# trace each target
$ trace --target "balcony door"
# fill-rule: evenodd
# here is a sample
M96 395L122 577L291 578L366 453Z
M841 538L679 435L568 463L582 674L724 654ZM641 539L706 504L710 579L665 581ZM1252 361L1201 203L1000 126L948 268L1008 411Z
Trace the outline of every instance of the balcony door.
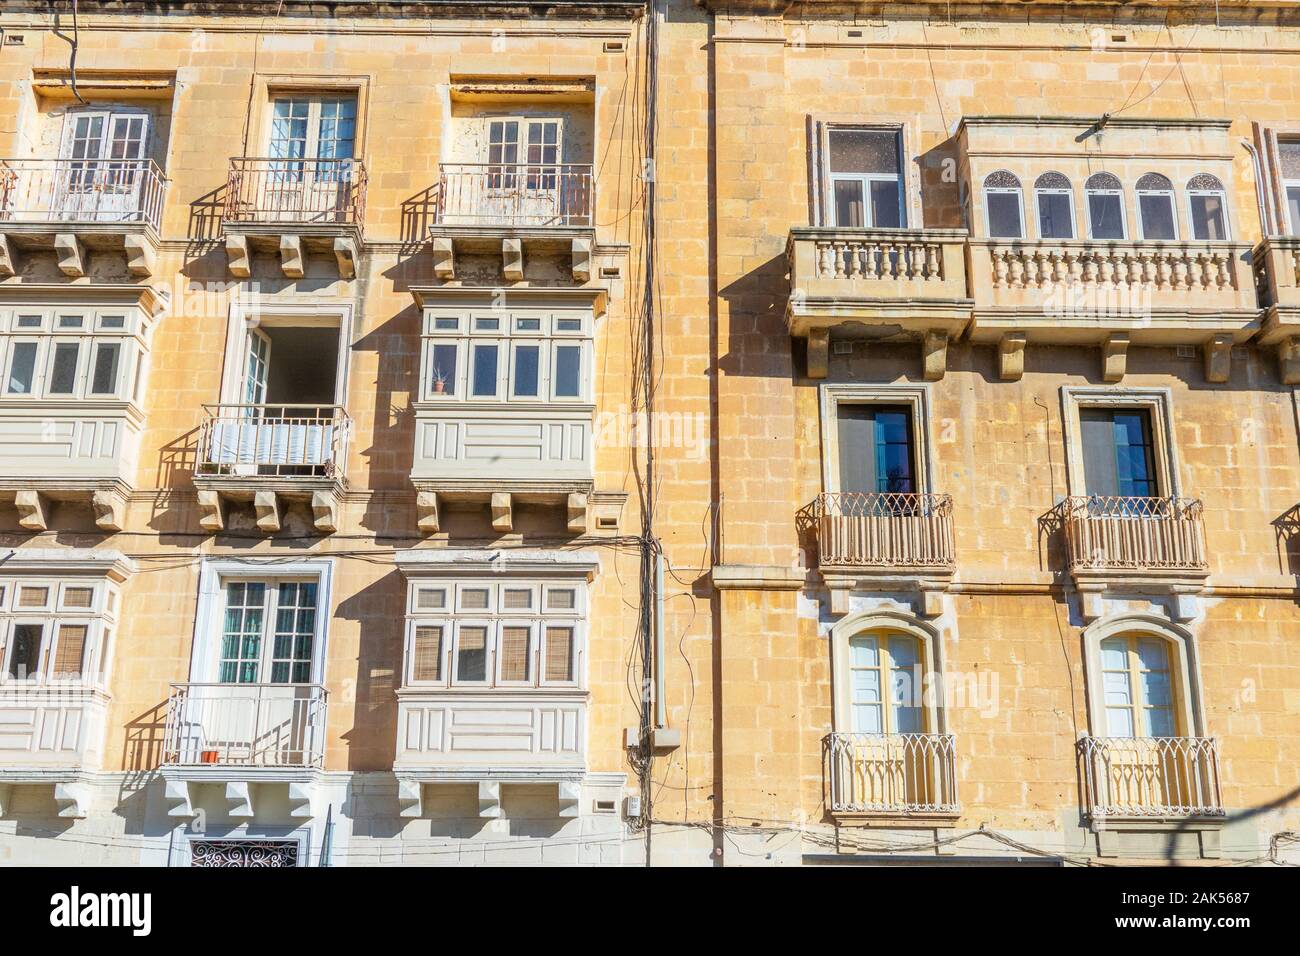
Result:
M316 580L240 579L223 582L221 628L215 651L215 683L189 685L179 716L181 762L268 765L301 764L303 754L318 750L320 696L312 685L320 680L315 672L319 584Z
M838 431L839 491L845 493L915 493L917 489L915 466L916 460L913 429L910 409L903 406L839 404L837 412Z
M490 120L488 126L487 163L483 214L493 221L509 222L518 225L563 225L566 211L565 178L562 163L562 119L555 117L545 118L507 118Z
M143 169L149 129L149 115L141 112L117 113L102 111L68 113L61 150L62 162L55 180L54 212L57 219L114 222L141 219L141 191L144 180Z
M897 130L845 127L831 127L826 134L826 176L830 225L843 227L904 228L905 224L900 135Z
M1084 467L1085 492L1089 497L1135 499L1154 498L1160 495L1156 466L1155 448L1149 412L1145 409L1116 409L1084 408L1079 411Z
M322 222L345 221L352 196L356 116L356 98L349 96L296 96L280 96L273 100L269 147L270 163L264 195L265 215L272 220Z

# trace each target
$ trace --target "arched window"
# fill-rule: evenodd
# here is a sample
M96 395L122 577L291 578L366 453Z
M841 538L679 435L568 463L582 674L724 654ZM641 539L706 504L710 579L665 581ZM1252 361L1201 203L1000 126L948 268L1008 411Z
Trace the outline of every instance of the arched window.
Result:
M856 734L925 733L925 719L921 704L921 688L924 667L918 639L901 632L878 631L856 635L849 639L849 695L851 730Z
M1100 663L1105 700L1106 736L1120 738L1181 736L1174 698L1175 681L1171 665L1169 645L1164 638L1135 632L1105 638L1100 644Z
M1189 214L1194 239L1219 241L1228 239L1226 207L1226 192L1219 178L1209 174L1198 174L1189 180L1187 187Z
M1121 240L1126 238L1126 221L1121 182L1112 173L1098 172L1089 177L1085 184L1085 191L1088 209L1089 239L1114 239Z
M986 212L986 222L989 238L1022 238L1024 234L1020 180L1007 170L998 170L988 175L984 181Z
M1138 179L1135 190L1142 238L1148 240L1176 240L1178 235L1172 183L1167 177L1157 173L1147 173Z
M1040 239L1074 239L1074 216L1072 187L1068 178L1059 172L1051 171L1041 175L1036 179L1034 187Z

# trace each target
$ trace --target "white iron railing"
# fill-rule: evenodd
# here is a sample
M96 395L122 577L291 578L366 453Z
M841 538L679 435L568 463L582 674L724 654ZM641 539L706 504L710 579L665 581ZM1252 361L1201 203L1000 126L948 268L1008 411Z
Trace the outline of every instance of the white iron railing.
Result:
M932 813L953 814L959 812L956 783L955 740L952 734L896 734L830 733L826 739L831 812L844 813Z
M1143 570L1200 572L1208 569L1204 541L1202 506L1200 500L1175 497L1136 497L1074 496L1064 503L1065 529L1071 568L1077 570Z
M0 159L0 219L12 222L51 222L146 223L159 229L167 185L167 181L153 160Z
M1162 817L1223 816L1216 739L1201 737L1110 738L1082 737L1079 742L1088 814L1095 819L1105 817Z
M321 767L323 759L326 722L327 691L320 684L253 684L173 683L166 719L164 761L172 765L228 765L286 767Z
M593 225L594 195L592 167L588 164L444 164L440 170L437 222L444 225L545 226L589 227Z
M283 405L223 404L204 406L208 416L200 427L197 469L199 475L342 478L344 473L352 421L340 405Z
M813 508L817 525L819 557L821 565L863 567L948 569L954 567L954 555L951 496L943 494L878 493L822 493Z

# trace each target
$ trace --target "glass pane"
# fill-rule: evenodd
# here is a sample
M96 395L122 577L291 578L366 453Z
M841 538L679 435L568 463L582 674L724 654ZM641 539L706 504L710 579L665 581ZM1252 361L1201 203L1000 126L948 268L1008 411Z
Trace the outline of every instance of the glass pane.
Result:
M446 605L446 590L441 588L421 588L416 593L416 608L422 610L443 609Z
M1092 237L1099 239L1124 239L1121 196L1113 194L1101 194L1093 193L1088 195L1088 203Z
M432 352L432 366L430 372L430 389L432 393L454 395L456 382L457 346L453 344L434 344Z
M412 680L417 681L440 681L442 677L441 671L443 626L418 626L415 631L412 654Z
M502 609L507 610L526 610L532 608L532 590L528 588L504 588L502 592Z
M1106 712L1107 720L1107 735L1113 737L1131 738L1135 736L1132 711L1126 708L1107 708Z
M989 234L991 238L1021 238L1020 194L1012 192L991 192L986 194L986 201L988 206Z
M1190 201L1194 238L1198 240L1208 240L1217 241L1226 239L1226 232L1222 196L1217 194L1195 194L1190 197Z
M1300 141L1283 141L1278 143L1278 152L1283 178L1288 179L1300 179Z
M1038 193L1038 200L1040 237L1046 239L1073 239L1073 226L1070 197L1063 193Z
M485 588L466 588L461 593L461 608L472 610L480 610L489 608L489 590Z
M1300 235L1300 185L1295 186L1288 186L1286 190L1290 225L1292 235Z
M1141 215L1143 238L1153 240L1173 240L1176 235L1175 221L1172 196L1167 194L1143 194L1138 197Z
M13 347L8 381L5 390L11 394L29 394L33 391L37 348L37 342L18 342Z
M547 610L570 610L576 608L576 591L572 589L548 589L546 601Z
M875 638L868 637L853 638L850 642L850 666L855 667L878 667L878 650Z
M44 608L48 604L50 596L50 588L45 586L23 586L20 592L17 607L24 609Z
M500 656L500 677L503 682L522 682L530 680L530 660L531 628L520 626L507 626L502 628L499 652Z
M853 732L860 733L883 733L881 705L877 704L855 704L852 708Z
M75 342L62 342L56 343L49 386L46 393L64 395L75 392L77 365L81 345Z
M486 680L487 638L487 628L483 626L462 626L459 631L457 651L456 680L464 682L482 682Z
M494 345L474 345L473 378L472 396L495 396L497 392L498 370L498 347Z
M1101 642L1101 658L1103 670L1127 670L1127 642L1122 638L1111 638Z
M895 180L888 181L874 180L870 184L872 208L871 226L877 228L901 228L901 218L899 182Z
M516 397L538 397L540 347L535 345L520 345L515 348L512 395Z
M573 658L574 630L570 627L548 627L546 633L545 680L553 682L570 682L574 679L573 672Z
M13 627L10 638L12 646L8 673L11 678L22 680L37 676L40 662L43 627L38 624L18 624Z
M91 394L111 394L115 392L117 385L119 360L121 347L120 343L110 343L100 342L96 348L91 390Z
M1159 737L1171 737L1176 735L1172 708L1168 707L1149 708L1146 713L1148 725L1147 732L1150 736Z
M844 129L831 129L828 135L830 171L834 173L887 174L899 174L899 156L898 133L888 130Z
M581 346L556 346L554 376L556 397L577 398L581 395L580 380L581 358Z
M63 603L64 607L76 609L90 609L93 603L94 589L89 587L68 587L64 589Z
M835 180L832 185L834 199L835 225L846 227L864 227L863 182L856 180Z

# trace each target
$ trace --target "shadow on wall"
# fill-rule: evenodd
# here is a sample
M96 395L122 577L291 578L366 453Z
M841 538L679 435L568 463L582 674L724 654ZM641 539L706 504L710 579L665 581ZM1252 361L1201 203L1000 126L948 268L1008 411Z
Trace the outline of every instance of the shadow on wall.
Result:
M720 290L719 295L725 301L729 318L729 332L725 351L718 356L718 370L732 376L794 379L794 373L785 308L790 291L787 258L783 254L773 258Z
M1296 505L1274 519L1271 523L1274 529L1278 552L1279 570L1284 574L1300 575L1300 505Z
M340 602L335 611L335 618L355 622L359 628L359 648L352 703L353 726L341 736L348 746L347 769L351 771L390 770L395 755L397 724L397 701L395 693L401 682L405 612L405 588L401 572L393 570ZM348 694L345 680L343 694Z
M413 254L423 247L429 237L429 229L435 223L438 201L438 185L432 185L402 202L401 210L400 234L402 246L401 254L403 257Z
M951 137L915 157L922 207L921 228L968 228L960 181L960 161L957 140Z

